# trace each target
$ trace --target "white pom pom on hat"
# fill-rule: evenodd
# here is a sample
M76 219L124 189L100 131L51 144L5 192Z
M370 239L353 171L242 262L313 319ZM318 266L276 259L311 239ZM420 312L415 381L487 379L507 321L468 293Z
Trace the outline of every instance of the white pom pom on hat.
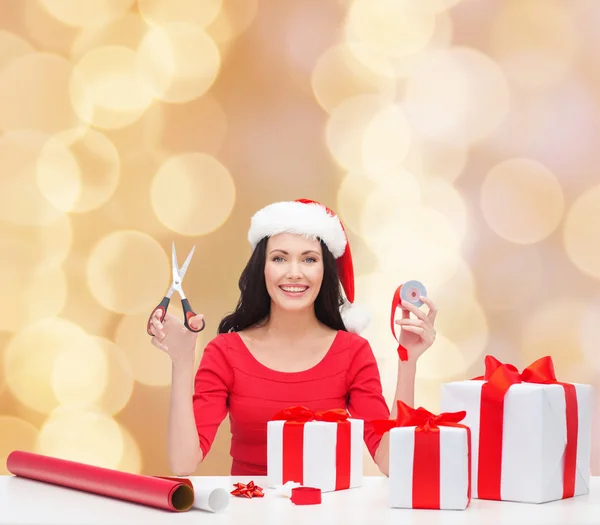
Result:
M252 217L248 237L253 250L261 239L281 233L292 233L320 239L326 244L329 250L335 257L340 281L347 299L339 309L346 328L349 332L360 333L367 327L371 320L370 314L365 306L354 304L355 287L354 282L354 271L350 248L344 227L338 216L331 210L318 202L306 199L299 199L295 201L279 202L271 204L261 209Z

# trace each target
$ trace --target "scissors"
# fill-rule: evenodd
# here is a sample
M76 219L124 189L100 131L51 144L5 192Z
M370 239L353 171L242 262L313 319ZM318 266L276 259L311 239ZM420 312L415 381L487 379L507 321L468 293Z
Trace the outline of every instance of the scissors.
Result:
M187 329L193 332L201 332L205 327L205 323L202 319L202 325L199 329L195 329L189 324L189 320L196 315L184 293L181 285L190 261L195 250L195 246L192 248L183 265L179 269L175 246L173 241L172 250L172 283L165 296L156 308L152 312L149 318L147 326L147 331L149 335L154 335L151 330L152 326L151 322L157 311L160 311L160 322L163 322L167 312L171 297L174 291L177 291L181 298L184 315L184 324Z

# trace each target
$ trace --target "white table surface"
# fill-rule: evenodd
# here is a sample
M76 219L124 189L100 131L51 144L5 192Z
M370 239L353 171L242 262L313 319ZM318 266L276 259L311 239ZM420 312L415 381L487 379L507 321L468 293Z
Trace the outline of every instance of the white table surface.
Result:
M194 508L180 513L143 506L27 479L10 476L0 476L0 523L13 525L62 524L94 525L99 524L194 524L285 525L330 523L344 525L375 523L379 525L435 524L510 525L525 523L529 525L600 525L600 477L592 478L589 495L541 504L530 504L475 500L463 511L416 510L388 508L388 479L384 477L365 477L361 488L322 494L321 505L296 506L288 498L275 494L274 490L266 488L266 478L192 477L193 481L209 487L223 487L233 491L233 483L240 481L246 483L252 479L266 491L265 497L252 499L231 497L229 505L224 511L215 514Z

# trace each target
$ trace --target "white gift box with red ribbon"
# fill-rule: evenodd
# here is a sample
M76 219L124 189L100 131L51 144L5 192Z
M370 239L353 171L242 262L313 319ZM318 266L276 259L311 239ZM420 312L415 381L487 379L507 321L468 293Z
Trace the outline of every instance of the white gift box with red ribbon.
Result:
M483 377L470 380L447 383L442 386L441 409L445 411L465 410L467 414L464 423L471 428L473 453L472 470L472 494L473 498L535 503L542 503L589 493L591 453L591 425L593 390L591 385L562 383L556 380L551 358L546 357L539 359L520 373L513 365L506 365L491 356L486 356L486 373Z

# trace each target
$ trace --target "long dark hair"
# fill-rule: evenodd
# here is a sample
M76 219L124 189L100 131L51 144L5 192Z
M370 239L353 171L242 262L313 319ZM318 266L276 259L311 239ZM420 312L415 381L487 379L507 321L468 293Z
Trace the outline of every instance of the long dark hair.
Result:
M218 328L218 333L237 332L258 324L269 317L271 306L271 299L267 291L264 273L266 257L267 236L258 243L240 277L239 282L239 287L241 294L235 311L225 316L221 321ZM343 301L340 283L335 259L323 241L320 241L322 252L324 270L322 284L314 303L315 315L319 321L335 330L346 330L339 309Z

